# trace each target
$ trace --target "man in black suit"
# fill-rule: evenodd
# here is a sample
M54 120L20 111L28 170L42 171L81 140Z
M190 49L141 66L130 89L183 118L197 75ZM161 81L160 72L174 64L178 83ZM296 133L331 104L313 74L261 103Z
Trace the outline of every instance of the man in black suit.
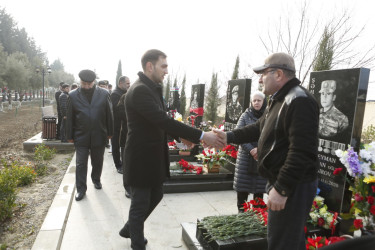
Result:
M120 133L122 125L122 118L125 116L120 112L124 109L124 105L118 105L120 99L122 95L126 93L127 90L130 86L130 82L129 78L125 76L121 76L118 81L116 88L111 95L111 99L113 108L114 122L114 134L111 140L112 148L112 154L114 162L116 168L118 173L123 174L122 165L120 150Z
M165 54L158 50L148 50L141 59L143 71L138 73L139 78L129 89L125 97L125 106L128 124L128 133L125 147L124 180L124 186L130 186L131 198L131 203L128 221L120 231L120 236L127 238L131 237L131 248L144 250L147 241L144 237L144 223L145 221L163 197L163 182L169 175L169 153L167 143L167 133L175 138L180 137L195 143L197 143L202 139L210 145L220 147L224 145L216 135L212 132L203 132L199 130L188 126L169 117L167 114L162 95L162 84L164 77L168 72L168 66Z
M57 128L56 139L60 140L60 134L62 118L61 114L59 98L62 92L62 90L61 89L64 83L65 82L60 82L59 86L59 90L56 92L55 93L55 97L57 108L58 120L57 124Z
M113 134L113 120L112 107L109 94L107 90L97 87L94 83L96 76L94 72L90 70L82 70L79 74L81 81L81 86L69 93L68 102L66 128L66 134L68 142L74 142L76 153L76 181L77 193L75 197L76 201L80 201L84 198L87 188L86 182L87 176L87 169L88 157L90 154L92 169L91 178L96 189L101 189L102 185L100 181L102 170L106 140L111 138Z

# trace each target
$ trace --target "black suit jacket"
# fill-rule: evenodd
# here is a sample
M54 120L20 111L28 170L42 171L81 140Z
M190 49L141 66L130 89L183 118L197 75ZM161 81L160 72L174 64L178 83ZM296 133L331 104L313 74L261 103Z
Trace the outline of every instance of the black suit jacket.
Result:
M169 153L167 143L167 133L198 143L202 132L199 130L188 126L171 118L167 115L162 96L162 89L160 85L153 82L142 73L139 73L140 78L129 89L125 97L125 106L127 119L128 131L125 148L124 179L124 184L139 187L152 187L161 184L169 174Z
M73 139L75 146L86 147L98 147L106 145L107 136L113 136L113 120L112 107L109 92L106 90L96 86L95 87L91 103L90 103L85 95L81 91L81 87L70 92L68 98L66 130L67 136L67 140Z

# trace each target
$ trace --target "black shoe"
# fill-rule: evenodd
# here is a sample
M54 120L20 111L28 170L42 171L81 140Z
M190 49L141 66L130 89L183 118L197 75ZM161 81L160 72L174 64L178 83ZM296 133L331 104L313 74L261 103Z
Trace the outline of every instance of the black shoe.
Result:
M126 223L125 226L119 231L119 235L122 237L126 238L130 238L130 234L128 228L126 227Z
M118 167L117 170L117 171L119 174L123 174L123 172L122 167Z
M102 189L102 184L99 182L95 182L94 185L95 188L98 189Z
M84 192L77 192L75 196L75 200L78 201L82 200L84 198L85 194Z
M120 230L119 235L122 237L126 238L130 238L130 234L128 228L126 227L126 223L125 226ZM149 242L148 241L145 237L144 239L145 245Z
M125 196L126 198L130 198L130 194L126 191L125 192Z

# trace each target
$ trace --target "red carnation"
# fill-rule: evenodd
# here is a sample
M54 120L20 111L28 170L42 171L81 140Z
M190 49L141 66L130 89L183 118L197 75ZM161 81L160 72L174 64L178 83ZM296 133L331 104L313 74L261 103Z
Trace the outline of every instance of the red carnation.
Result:
M368 196L367 198L367 202L371 205L375 204L374 203L374 197L372 196Z
M340 174L343 169L344 168L337 168L333 171L333 175L337 175Z
M363 201L363 197L358 193L356 193L354 197L357 202Z
M320 217L319 219L318 217L318 226L322 227L324 225L325 221L324 219Z
M372 205L370 209L370 213L374 215L375 215L375 205Z
M363 228L363 224L362 219L355 219L353 223L354 227L357 229Z

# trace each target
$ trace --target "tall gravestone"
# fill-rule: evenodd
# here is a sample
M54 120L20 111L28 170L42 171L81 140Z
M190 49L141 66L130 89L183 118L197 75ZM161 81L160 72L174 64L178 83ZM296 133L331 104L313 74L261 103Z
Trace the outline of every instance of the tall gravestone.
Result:
M180 103L179 88L177 87L173 87L171 88L170 89L169 96L168 98L167 109L172 115L174 117L175 112L179 112L180 114Z
M237 79L235 80L231 80L228 82L227 93L226 110L224 127L225 131L229 131L235 128L240 117L244 111L248 108L250 103L251 83L251 79Z
M351 198L351 193L343 175L332 175L335 168L342 167L345 169L335 154L336 149L346 150L350 144L357 151L360 145L360 139L365 108L368 83L370 70L365 68L354 68L356 69L336 70L328 71L312 72L310 76L309 91L313 94L320 105L318 157L320 166L318 172L320 195L325 198L325 201L329 209L338 212L348 212L350 208Z
M204 112L204 100L205 88L205 84L194 84L196 85L192 85L191 97L190 104L190 112L189 114L190 118L190 122L192 126L197 127L201 124Z

